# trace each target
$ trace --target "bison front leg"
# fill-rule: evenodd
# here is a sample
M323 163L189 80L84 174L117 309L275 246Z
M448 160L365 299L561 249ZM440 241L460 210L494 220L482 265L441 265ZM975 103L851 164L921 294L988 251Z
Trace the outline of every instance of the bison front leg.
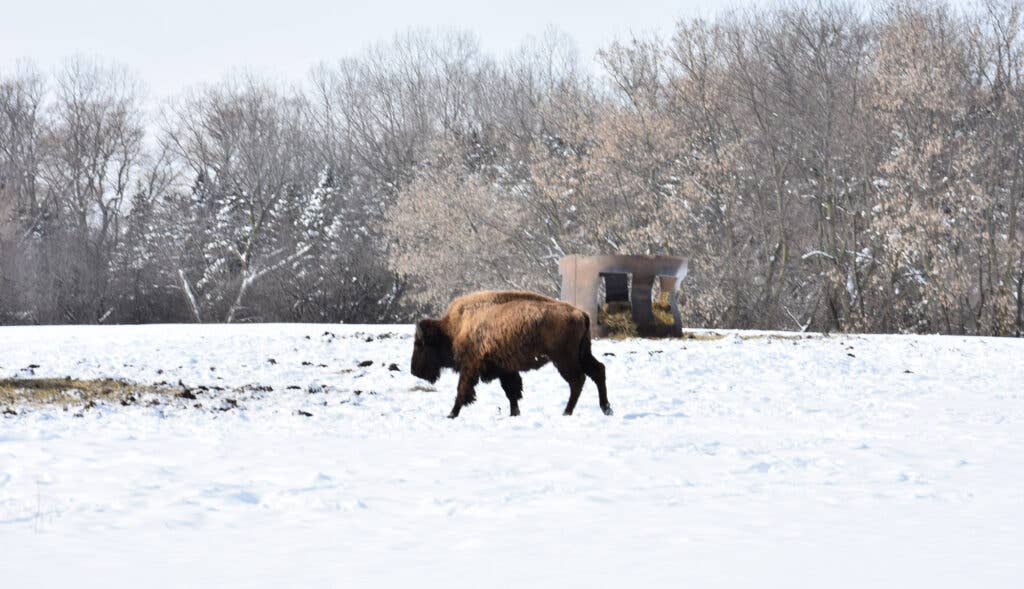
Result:
M554 362L560 374L570 386L570 396L564 411L563 415L572 415L586 380L586 376L580 367L577 359L573 358L568 360L562 360Z
M460 373L456 399L452 410L448 417L453 419L459 416L462 406L471 404L476 400L475 387L480 379L475 371L464 369Z
M513 372L500 375L500 381L503 388L510 403L510 416L519 416L520 412L518 402L522 397L522 380L518 372Z

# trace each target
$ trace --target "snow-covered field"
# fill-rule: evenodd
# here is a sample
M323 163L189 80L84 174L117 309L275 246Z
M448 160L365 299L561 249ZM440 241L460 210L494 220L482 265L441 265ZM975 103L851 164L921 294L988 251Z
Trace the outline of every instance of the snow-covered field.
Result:
M793 339L733 334L718 340L597 341L594 354L606 364L614 417L602 416L590 382L573 417L561 416L569 389L550 366L526 375L522 417L512 418L497 382L478 387L479 401L454 421L445 418L454 396L455 376L448 374L432 388L408 375L410 326L256 325L0 328L0 377L110 377L211 387L192 400L93 407L76 416L76 407L17 408L17 415L0 417L0 583L4 588L47 586L499 586L1013 587L1024 587L1024 341L958 337L840 336Z

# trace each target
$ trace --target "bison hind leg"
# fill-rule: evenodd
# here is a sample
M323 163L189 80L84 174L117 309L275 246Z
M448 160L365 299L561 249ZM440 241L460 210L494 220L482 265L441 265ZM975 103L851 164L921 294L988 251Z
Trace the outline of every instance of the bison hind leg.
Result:
M579 365L584 374L593 380L598 389L600 407L605 415L611 416L613 412L608 399L605 378L605 366L593 356L591 348L589 330L584 335L580 342L579 349Z
M611 416L613 412L608 399L605 378L605 366L590 354L588 349L583 357L581 357L581 363L584 373L593 380L598 389L600 406L604 414Z
M556 367L563 378L570 386L570 396L564 411L564 415L572 415L586 380L586 377L579 362L578 358L564 359L559 359L554 361Z
M572 415L581 393L586 378L581 372L579 375L567 380L570 386L570 397L563 413L565 415Z

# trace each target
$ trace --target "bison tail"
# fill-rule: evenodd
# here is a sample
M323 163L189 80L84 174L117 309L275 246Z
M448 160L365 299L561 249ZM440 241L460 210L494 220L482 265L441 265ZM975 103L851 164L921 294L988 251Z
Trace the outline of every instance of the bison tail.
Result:
M579 355L581 359L585 359L592 358L591 349L591 341L590 318L587 313L583 313L584 323L584 331L579 344Z

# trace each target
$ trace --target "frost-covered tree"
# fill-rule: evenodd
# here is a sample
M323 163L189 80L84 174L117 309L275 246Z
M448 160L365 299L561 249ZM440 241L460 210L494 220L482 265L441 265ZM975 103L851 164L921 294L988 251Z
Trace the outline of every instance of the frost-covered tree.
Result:
M302 97L290 96L255 78L242 78L203 90L175 103L166 136L180 158L197 179L191 197L192 213L204 216L199 226L182 228L203 260L199 268L180 260L178 271L182 292L197 318L209 311L209 318L232 322L246 314L246 297L252 287L272 274L317 254L317 248L328 236L313 224L328 204L308 197L306 181L313 176L303 115L306 105ZM288 216L305 197L305 208L297 219ZM181 256L197 255L195 249L188 249Z

